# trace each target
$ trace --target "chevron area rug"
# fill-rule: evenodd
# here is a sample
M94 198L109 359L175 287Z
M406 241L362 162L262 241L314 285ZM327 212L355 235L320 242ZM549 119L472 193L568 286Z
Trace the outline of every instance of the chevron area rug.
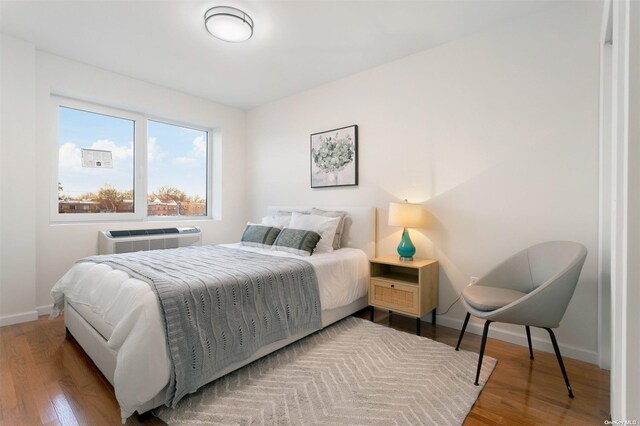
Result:
M473 386L478 354L464 351L457 352L451 347L428 339L352 317L348 318L290 345L210 384L182 400L175 409L163 408L156 410L155 414L170 425L186 424L289 425L388 425L393 424L416 425L461 425L496 364L495 360L485 356L480 382L482 386Z

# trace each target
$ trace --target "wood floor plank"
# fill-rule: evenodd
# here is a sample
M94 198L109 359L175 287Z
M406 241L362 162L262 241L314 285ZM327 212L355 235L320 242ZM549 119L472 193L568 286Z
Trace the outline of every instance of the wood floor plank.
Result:
M0 420L4 424L11 424L15 422L19 419L18 410L18 399L15 391L12 374L9 369L3 367L0 373Z
M21 377L20 380L14 380L14 386L17 398L19 418L24 419L30 424L37 424L41 423L37 402L30 388L28 380Z
M84 403L84 396L71 374L70 370L66 369L67 374L58 382L59 386L66 398L67 402L71 408L74 415L80 424L84 425L88 424L92 424L92 418L91 407L85 404Z
M29 389L35 401L41 424L45 424L58 421L57 413L44 384L39 377L35 377L35 374L29 376Z
M14 425L96 425L120 423L119 408L111 386L71 336L67 336L62 318L52 320L42 317L38 321L0 328L0 423ZM590 364L568 358L564 359L576 398L572 400L568 396L555 355L535 350L535 360L529 360L528 348L496 340L489 337L486 354L498 360L496 367L465 421L465 425L602 425L609 412L609 372ZM458 330L422 323L422 335L452 346L457 343ZM387 312L376 311L376 322L414 334L416 320L398 315L389 316ZM127 425L161 425L165 423L150 414L129 417ZM460 347L477 353L481 342L479 336L467 333ZM357 315L368 319L368 311Z
M66 396L57 382L49 382L46 387L52 401L60 423L66 426L75 426L79 424L73 409L67 400Z
M41 362L47 360L56 354L57 348L55 340L51 338L51 327L47 326L43 326L41 329L35 328L29 330L25 332L25 337L30 346L32 355L35 362Z
M41 424L59 423L55 408L47 391L43 377L37 365L36 365L41 351L39 347L47 345L51 346L51 342L46 332L49 327L44 325L39 329L35 327L24 334L31 352L31 361L32 365L27 369L27 377L29 390L35 401ZM51 358L52 354L46 357L47 360ZM45 359L40 359L41 363Z
M4 362L10 371L12 384L15 395L15 404L12 410L17 419L24 419L30 424L35 424L40 422L38 407L30 389L28 377L30 370L33 370L33 360L28 342L23 333L14 333L14 335L9 341L3 342L6 344Z

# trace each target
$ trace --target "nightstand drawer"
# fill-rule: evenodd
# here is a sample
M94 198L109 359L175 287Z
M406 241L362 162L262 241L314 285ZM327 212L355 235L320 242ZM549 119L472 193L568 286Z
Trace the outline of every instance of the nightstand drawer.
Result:
M418 285L414 285L401 283L391 280L387 280L373 277L370 279L369 300L370 304L391 310L414 315L420 315L419 293L419 289Z

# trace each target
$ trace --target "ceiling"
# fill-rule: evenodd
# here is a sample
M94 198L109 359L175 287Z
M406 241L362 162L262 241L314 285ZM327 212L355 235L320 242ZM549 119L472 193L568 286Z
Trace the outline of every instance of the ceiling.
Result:
M63 1L18 1L0 0L0 32L34 43L38 49L115 72L240 108L248 109L450 41L495 25L558 4L556 0L444 0L438 1L376 0L289 0L285 1L195 0L146 1L142 0L106 1L85 0ZM254 36L246 43L225 43L211 36L204 27L203 18L206 9L219 5L234 6L246 11L255 21Z

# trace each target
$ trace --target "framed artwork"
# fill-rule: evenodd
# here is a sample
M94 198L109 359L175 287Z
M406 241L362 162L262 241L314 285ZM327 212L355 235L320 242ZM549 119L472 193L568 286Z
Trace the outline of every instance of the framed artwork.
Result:
M312 134L310 138L311 178L311 188L350 186L358 185L358 125L354 125Z

